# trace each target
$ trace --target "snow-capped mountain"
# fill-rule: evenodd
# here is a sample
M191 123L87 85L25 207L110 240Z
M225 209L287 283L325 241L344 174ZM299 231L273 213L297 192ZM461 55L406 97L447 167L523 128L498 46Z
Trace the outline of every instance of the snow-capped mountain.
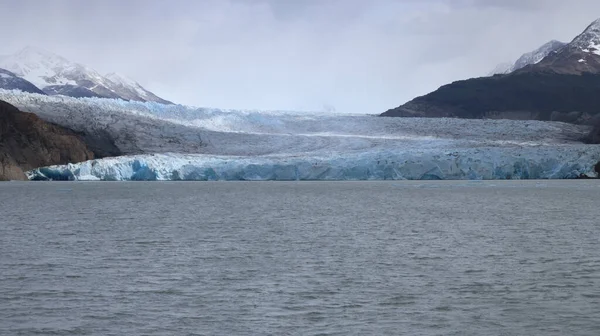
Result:
M31 47L27 47L14 54L0 57L0 67L10 71L35 85L47 94L53 95L58 94L76 97L98 97L122 99L144 102L148 101L170 104L172 103L159 97L144 88L136 82L125 77L112 74L104 76L95 70L80 64L72 62L60 56L42 49Z
M589 25L583 33L578 36L570 43L570 47L575 48L583 52L588 53L592 53L600 56L600 19L598 19Z
M545 71L560 74L573 74L577 75L585 73L592 74L600 74L600 18L591 23L581 34L576 37L568 44L562 47L538 63L535 69L529 69L532 71Z
M527 71L539 71L550 72L560 74L576 74L589 73L600 74L600 18L590 24L581 34L576 37L569 43L565 43L554 40L547 43L535 50L521 56L515 63L510 66L505 63L499 65L488 75L503 74L509 74L520 70Z
M567 44L560 46L560 42L552 42L542 47L539 51L524 55L518 65L523 67L505 75L468 79L448 84L426 95L418 97L402 105L384 112L381 116L402 117L448 117L471 118L491 118L548 120L595 125L600 119L600 95L600 18L590 24L584 31Z
M533 51L523 54L516 62L512 63L503 63L498 65L489 75L502 74L507 74L523 68L528 65L535 64L540 62L551 53L556 51L566 45L566 43L554 40L552 40L539 48Z
M33 84L26 80L17 76L17 75L9 71L4 69L0 69L0 88L8 90L19 90L25 92L44 94L44 92L42 91Z

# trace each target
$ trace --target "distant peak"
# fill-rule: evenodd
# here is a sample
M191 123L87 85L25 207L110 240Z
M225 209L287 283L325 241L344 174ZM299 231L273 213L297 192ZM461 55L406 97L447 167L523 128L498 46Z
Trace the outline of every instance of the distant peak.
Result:
M571 46L583 52L598 55L600 55L600 19L597 19L590 24L586 29L571 42Z
M490 76L497 74L508 74L525 67L529 65L536 64L540 62L549 55L563 47L566 43L555 40L551 40L533 51L524 54L514 63L503 63L498 65L489 75Z
M42 59L53 60L56 62L66 63L70 61L57 54L51 52L39 47L31 46L27 46L17 52L13 55L19 59L30 59L35 60Z
M0 57L0 68L5 69L26 80L41 89L48 90L49 94L59 94L76 97L82 97L82 91L86 97L92 94L97 97L112 98L137 101L152 101L164 104L172 103L155 95L141 86L138 82L118 73L110 73L105 76L101 75L95 70L79 63L72 62L61 56L39 47L29 45L11 55ZM3 78L7 78L8 73L1 73Z
M589 25L587 27L582 33L575 38L573 42L577 42L578 41L591 39L600 35L600 19L598 19L594 21Z
M600 18L594 21L587 27L585 31L593 31L600 32Z

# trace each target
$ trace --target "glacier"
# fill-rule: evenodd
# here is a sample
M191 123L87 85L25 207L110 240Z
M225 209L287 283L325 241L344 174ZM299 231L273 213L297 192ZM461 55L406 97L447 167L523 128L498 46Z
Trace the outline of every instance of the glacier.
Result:
M532 121L405 118L385 118L368 115L327 114L314 112L246 111L191 107L95 98L75 98L32 94L15 91L0 90L0 98L23 110L35 113L43 119L85 134L96 133L108 137L126 155L67 165L37 168L27 173L31 180L123 181L150 180L342 180L513 179L555 179L597 176L596 166L600 159L600 146L583 144L580 140L589 132L589 127L555 122Z
M338 180L441 180L541 179L554 179L577 178L582 175L595 176L594 166L600 156L600 147L584 151L568 147L555 148L529 148L518 150L495 148L484 148L447 152L384 152L376 151L344 156L338 155L327 157L242 157L172 154L141 155L94 160L81 163L38 168L27 173L31 180L110 181L194 181L243 180L247 181Z

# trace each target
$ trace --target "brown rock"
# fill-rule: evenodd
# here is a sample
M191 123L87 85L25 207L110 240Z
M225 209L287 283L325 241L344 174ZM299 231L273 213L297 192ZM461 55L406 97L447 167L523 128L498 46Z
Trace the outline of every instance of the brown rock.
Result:
M0 181L15 180L28 180L25 174L12 157L8 156L7 153L2 153L0 156Z
M80 135L68 129L43 121L34 114L22 112L15 107L3 101L0 101L0 180L26 179L24 171L44 166L79 162L94 159L94 154L83 141Z

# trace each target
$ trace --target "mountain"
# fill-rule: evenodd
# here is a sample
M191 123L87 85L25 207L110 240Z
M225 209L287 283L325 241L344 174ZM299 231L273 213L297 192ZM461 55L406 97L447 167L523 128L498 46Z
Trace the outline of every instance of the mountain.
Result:
M512 63L503 63L498 65L489 75L502 74L508 74L520 69L524 68L525 66L538 63L548 56L549 54L558 50L567 44L559 41L553 40L533 51L523 54L516 62Z
M34 114L21 112L15 107L3 101L0 101L0 180L27 180L24 171L42 166L80 162L95 158L94 154L87 146L78 134L68 129L43 121Z
M0 88L8 90L19 90L25 92L43 94L45 93L33 84L19 77L15 74L9 71L4 69L0 69Z
M571 42L550 55L537 64L537 67L526 69L529 71L545 71L560 74L572 74L576 75L587 74L600 74L600 18L590 24L583 33L579 35Z
M538 63L529 64L508 74L464 80L445 85L435 91L412 100L399 107L384 112L381 116L404 117L443 117L554 120L575 123L595 124L600 117L600 50L600 19L595 21L571 42L550 53Z
M157 96L134 81L121 76L110 74L105 77L95 70L80 64L72 62L60 56L38 48L27 47L12 55L0 57L0 68L4 68L32 83L50 96L58 94L75 97L97 97L121 99L145 102L150 101L165 104L173 104L168 101Z

